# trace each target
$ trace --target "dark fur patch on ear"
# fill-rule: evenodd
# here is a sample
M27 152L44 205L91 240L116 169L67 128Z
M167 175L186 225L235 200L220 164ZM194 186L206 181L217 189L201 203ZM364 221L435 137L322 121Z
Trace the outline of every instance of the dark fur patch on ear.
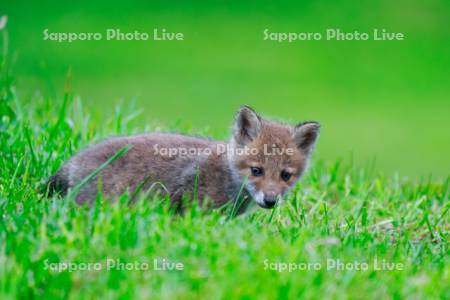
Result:
M240 109L236 115L233 133L236 142L241 145L244 145L252 141L259 135L261 128L261 119L257 113L253 109L248 106L242 105Z
M294 132L293 136L296 143L299 149L308 154L310 153L314 146L320 131L320 123L313 121L304 122L299 124L294 127Z

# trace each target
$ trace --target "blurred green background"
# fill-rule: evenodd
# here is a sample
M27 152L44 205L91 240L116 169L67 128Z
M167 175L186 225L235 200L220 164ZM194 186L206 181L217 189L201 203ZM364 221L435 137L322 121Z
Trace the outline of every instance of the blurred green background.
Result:
M200 130L207 127L214 136L225 137L234 113L240 104L249 104L264 115L295 122L305 120L318 120L324 125L315 157L326 160L351 159L358 165L364 166L375 160L377 170L414 177L448 176L450 168L450 113L450 1L412 1L227 1L223 3L176 1L128 2L95 1L71 3L7 0L0 3L0 13L8 15L9 53L14 63L13 73L16 78L18 95L22 101L33 101L38 93L62 102L65 78L71 69L72 89L96 117L98 122L112 114L117 103L127 104L133 102L144 111L138 118L139 123L158 123L170 126L178 122ZM151 33L155 27L185 34L185 41L91 41L64 43L43 40L43 31L46 27L51 32L103 32L108 28L118 28L125 32L137 30ZM375 28L404 33L405 41L301 41L292 43L263 40L263 32L266 28L274 32L323 32L328 28L339 28L343 31L371 32Z

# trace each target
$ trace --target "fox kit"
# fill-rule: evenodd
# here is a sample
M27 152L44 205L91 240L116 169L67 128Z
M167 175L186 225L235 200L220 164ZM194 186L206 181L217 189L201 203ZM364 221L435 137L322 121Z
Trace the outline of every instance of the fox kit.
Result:
M76 196L76 202L81 203L94 200L99 188L103 194L114 197L128 190L132 193L138 189L149 190L156 186L163 187L159 190L169 196L173 205L181 205L183 196L197 197L202 203L206 198L215 207L219 207L231 201L241 201L240 213L252 199L262 208L272 208L291 187L293 187L304 171L319 133L319 124L315 122L306 122L293 126L263 119L250 107L242 106L236 115L231 138L229 142L216 141L202 138L174 134L152 133L133 136L112 138L88 148L68 160L54 176L49 179L49 193L57 192L64 195L67 191L76 186L124 147L129 146L129 151L108 165L98 174L80 188Z

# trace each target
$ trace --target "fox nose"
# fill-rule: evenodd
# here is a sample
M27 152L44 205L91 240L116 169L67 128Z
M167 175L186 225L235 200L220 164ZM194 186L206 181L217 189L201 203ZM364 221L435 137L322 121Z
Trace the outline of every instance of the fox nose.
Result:
M264 200L264 204L265 204L267 208L273 208L277 201L277 197L273 195L265 195Z

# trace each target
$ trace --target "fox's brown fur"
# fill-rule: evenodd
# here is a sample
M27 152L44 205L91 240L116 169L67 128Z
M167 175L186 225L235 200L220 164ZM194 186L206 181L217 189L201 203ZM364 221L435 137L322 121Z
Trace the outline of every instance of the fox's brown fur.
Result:
M138 187L144 190L158 186L161 193L169 193L170 199L175 205L179 204L184 195L191 196L196 193L199 201L209 198L215 208L238 199L248 199L244 205L252 198L262 207L270 207L292 187L304 172L312 149L319 132L319 124L315 122L308 122L293 126L262 119L249 107L243 105L236 116L232 137L229 143L177 134L152 133L133 136L112 138L88 148L69 159L49 181L49 192L58 192L64 194L80 182L125 146L130 146L129 151L111 163L81 189L76 196L76 202L81 203L94 200L100 186L104 195L117 196L128 190L133 193ZM195 153L186 152L173 155L154 151L157 149L196 149ZM274 150L268 156L264 149Z

